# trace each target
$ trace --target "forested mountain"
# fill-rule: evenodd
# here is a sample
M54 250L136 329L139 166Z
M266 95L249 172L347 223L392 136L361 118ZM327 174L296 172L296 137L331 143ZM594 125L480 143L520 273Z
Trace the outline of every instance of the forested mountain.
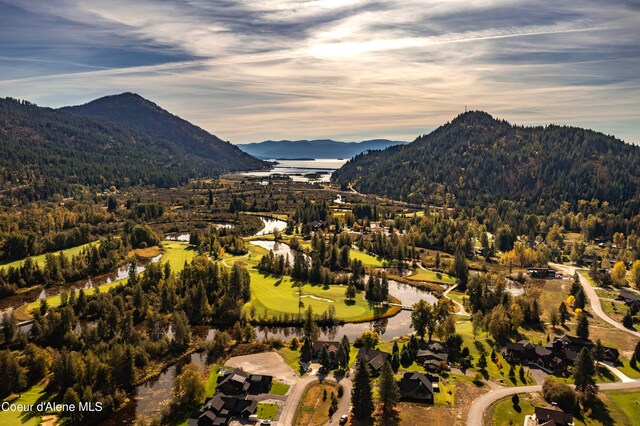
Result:
M491 203L506 199L550 209L565 201L575 204L581 199L606 201L629 214L638 212L640 193L640 148L595 131L565 126L527 127L517 126L495 119L485 112L469 112L460 115L452 121L407 145L394 147L357 156L332 175L332 179L344 186L351 185L359 191L420 203L443 201L447 194L453 195L459 204Z
M264 167L265 163L242 152L235 147L174 116L157 109L154 122L150 103L133 94L112 98L132 120L146 121L148 132L133 124L132 128L103 119L77 115L64 111L40 107L25 101L0 98L0 193L19 193L29 199L50 197L54 194L68 195L74 193L74 187L87 185L98 190L112 186L121 187L139 183L166 187L186 182L190 178L212 176L229 171L246 170Z
M325 139L321 140L302 140L292 141L288 140L274 141L268 141L239 145L239 148L248 153L259 158L268 159L327 158L350 158L369 150L377 150L400 144L405 144L406 142L381 139L377 139L358 142L344 142Z
M242 151L232 144L224 141L217 137L179 117L170 113L154 103L134 93L122 93L122 94L103 97L83 105L66 107L60 110L78 115L106 119L158 139L165 139L177 145L187 153L216 163L215 170L234 171L264 168L265 164Z

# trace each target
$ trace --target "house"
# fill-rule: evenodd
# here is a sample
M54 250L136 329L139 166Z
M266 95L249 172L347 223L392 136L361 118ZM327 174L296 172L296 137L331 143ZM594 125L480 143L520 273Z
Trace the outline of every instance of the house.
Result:
M565 412L556 405L552 405L545 407L535 407L535 418L539 425L552 426L558 426L573 425L573 419L571 414Z
M506 344L501 351L503 357L511 363L528 364L533 364L555 373L563 371L566 366L563 358L554 353L550 348L534 344L525 340L512 343L510 342Z
M369 367L374 375L379 373L379 372L384 365L387 360L391 356L389 353L373 349L361 347L359 351L356 360L366 362Z
M326 347L329 354L330 364L335 366L337 359L337 353L340 346L340 342L336 341L325 341L317 340L319 341L314 341L313 346L313 358L319 359L321 351Z
M405 372L403 377L398 382L398 387L400 391L401 398L403 399L419 401L430 403L434 403L434 391L432 383L427 376L418 372Z
M550 278L555 278L556 276L556 272L554 269L548 268L535 268L531 267L533 268L527 268L527 275L532 278L537 278L541 279Z
M625 289L621 289L623 290L620 290L619 294L616 299L622 301L628 306L634 303L635 302L640 302L640 295L637 294Z
M572 365L580 351L584 348L591 350L594 346L594 344L591 340L569 335L564 335L545 345L546 348L552 351L554 355L560 358L568 365ZM618 349L604 346L602 346L603 352L602 360L614 363L618 361L619 355Z
M239 369L226 371L222 376L219 376L217 380L216 392L220 392L226 395L245 395L250 394L254 395L264 393L268 393L271 387L272 381L272 377L263 375L254 375L246 373Z
M427 361L432 361L448 363L448 354L443 352L438 353L430 350L419 350L416 355L416 361L421 364Z
M244 397L230 396L220 393L218 393L206 403L201 412L192 414L188 422L188 426L209 426L228 425L233 417L240 417L247 418L256 412L257 408L257 401L245 399Z

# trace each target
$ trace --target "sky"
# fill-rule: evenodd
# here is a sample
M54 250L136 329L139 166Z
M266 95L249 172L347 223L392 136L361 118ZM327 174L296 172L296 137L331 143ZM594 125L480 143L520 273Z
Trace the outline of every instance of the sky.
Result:
M129 91L137 93L178 115L235 144L265 140L331 138L348 142L381 137L409 141L442 125L465 110L484 110L496 117L521 125L563 124L591 128L640 145L640 0L423 0L360 1L356 0L107 0L0 0L0 97L10 96L53 107L85 103L101 96Z

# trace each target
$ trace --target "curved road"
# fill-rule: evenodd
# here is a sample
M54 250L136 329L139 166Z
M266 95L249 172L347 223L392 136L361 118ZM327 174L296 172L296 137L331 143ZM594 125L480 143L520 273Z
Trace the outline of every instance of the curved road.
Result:
M482 426L483 415L486 409L493 403L503 398L519 393L525 393L538 392L542 391L542 385L535 385L531 386L526 386L503 388L489 392L476 399L471 406L468 415L467 426ZM620 382L600 384L599 387L600 390L613 390L640 389L640 381L634 381L630 382Z
M640 332L626 328L620 323L609 317L602 309L599 296L593 287L582 274L578 274L582 286L591 304L591 307L595 315L602 319L604 321L618 329L640 338ZM572 277L578 269L574 267L560 264L550 263L549 265Z
M301 379L292 386L287 395L287 398L282 411L278 419L274 424L286 426L294 424L295 414L300 401L308 385L316 381L323 380L336 382L342 385L344 390L343 397L339 400L338 411L333 415L328 424L331 425L337 425L340 417L344 414L348 414L351 403L351 393L352 383L349 378L343 378L338 382L333 376L312 374Z

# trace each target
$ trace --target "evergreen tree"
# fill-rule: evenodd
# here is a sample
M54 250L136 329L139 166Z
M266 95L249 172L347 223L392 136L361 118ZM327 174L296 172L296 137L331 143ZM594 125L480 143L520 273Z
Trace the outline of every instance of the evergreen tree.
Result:
M584 400L589 401L593 400L597 394L598 388L594 377L596 372L594 361L589 350L587 348L583 348L574 362L573 375L576 391L582 394Z
M576 335L579 337L586 339L589 337L589 325L588 318L585 313L581 313L578 319L578 321L576 329Z
M371 383L368 368L366 363L360 361L357 363L355 376L353 381L352 396L352 403L354 416L359 419L364 420L371 419L374 408Z
M378 383L378 388L379 400L383 407L383 411L387 411L392 410L400 399L400 392L394 376L394 372L391 365L388 360L387 360L382 368L381 374Z
M570 315L566 305L564 301L560 303L558 311L560 316L560 321L563 326L564 326L567 320L569 319Z
M458 290L464 292L466 289L469 277L468 264L464 253L461 249L455 252L454 263L454 271L458 284Z

